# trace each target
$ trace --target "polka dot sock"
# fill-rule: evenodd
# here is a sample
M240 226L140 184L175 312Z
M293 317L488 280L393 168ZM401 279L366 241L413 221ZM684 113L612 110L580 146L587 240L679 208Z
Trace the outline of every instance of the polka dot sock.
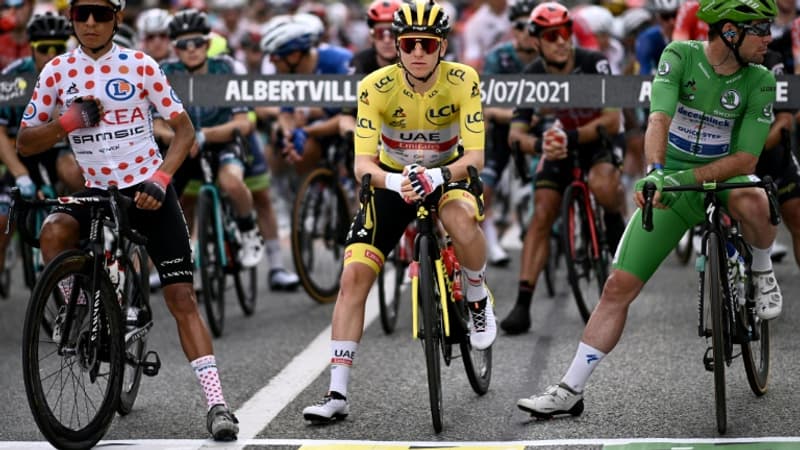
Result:
M215 355L208 355L196 359L190 363L198 379L206 397L207 403L209 409L214 405L219 404L223 404L227 405L224 399L215 359Z

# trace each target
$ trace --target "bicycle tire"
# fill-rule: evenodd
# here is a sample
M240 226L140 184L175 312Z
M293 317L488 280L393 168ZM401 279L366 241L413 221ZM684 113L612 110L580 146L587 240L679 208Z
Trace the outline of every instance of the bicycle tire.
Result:
M419 239L419 294L417 298L421 308L423 329L421 334L425 356L431 416L434 429L436 433L441 432L443 427L442 407L441 360L440 351L442 331L441 326L441 316L440 303L432 253L435 249L428 237L423 235Z
M726 251L721 247L720 237L714 232L709 232L707 238L707 251L706 284L710 290L711 326L714 382L715 408L718 433L725 434L727 425L725 373L726 357L726 330L727 321L725 315L725 291L721 283L727 282L727 270L723 270L722 260L722 252Z
M66 449L80 449L92 447L104 436L112 421L118 404L122 381L123 359L123 348L122 323L115 291L107 276L100 279L99 288L101 293L99 297L101 337L104 342L96 356L83 353L91 327L90 320L81 321L89 316L85 309L82 317L76 307L70 334L64 338L75 343L70 347L75 355L63 356L55 352L56 343L51 336L42 333L43 329L41 321L53 295L62 295L58 282L70 277L73 286L83 289L88 286L93 274L93 259L80 250L70 250L59 255L46 267L36 285L27 308L23 330L23 374L26 394L30 408L41 433L54 447ZM57 359L51 365L59 370L70 370L69 383L62 383L61 390L56 391L52 381L48 369L52 359ZM99 389L84 389L84 395L96 394L100 397L97 401L76 400L76 395L63 395L63 389L86 387L91 384ZM79 401L81 408L66 406L51 407L49 397L58 402ZM86 420L70 418L65 422L60 414L80 414L87 409ZM88 407L97 405L91 418ZM71 428L74 423L80 424L78 429ZM94 297L83 290L88 299ZM100 386L103 379L106 385Z
M215 337L220 337L224 330L225 306L225 273L222 266L221 257L220 238L219 234L223 231L218 229L216 222L216 208L213 197L209 191L204 190L199 193L197 204L198 256L202 287L201 294L208 320L209 327Z
M551 236L549 240L549 253L547 261L544 267L543 276L545 281L545 285L548 297L552 298L555 297L556 291L555 289L556 283L555 279L557 272L561 250L560 238Z
M745 305L738 308L738 314L739 324L744 324L758 333L758 340L749 340L741 344L742 355L749 385L753 393L757 396L762 396L767 392L769 379L770 367L770 344L769 321L759 319L754 310L754 305L752 305L752 300L749 300Z
M599 258L593 255L592 243L589 219L583 191L570 184L566 189L563 197L561 213L561 236L569 283L580 314L586 324L599 300L607 274L606 263L602 248L599 249ZM581 284L582 279L587 283L586 290ZM593 280L598 286L592 286ZM599 247L601 240L597 239Z
M676 258L681 265L687 265L694 251L693 247L694 227L690 227L685 234L686 239L682 238L676 245L674 252Z
M8 298L10 289L11 277L11 272L16 262L16 252L14 239L15 235L11 235L7 242L5 260L4 258L5 263L2 272L0 272L0 297L4 300Z
M400 259L400 245L399 243L387 258L382 269L378 275L379 310L382 329L386 335L390 335L395 331L398 318L399 306L402 294L402 285L404 281L406 268L408 264ZM392 274L393 282L392 290L387 289L386 271L390 268L393 270Z
M36 278L36 270L34 266L34 251L33 247L23 240L21 238L19 242L20 251L22 258L24 281L28 289L32 290L35 284Z
M239 267L233 274L235 288L239 304L245 316L251 316L254 312L256 307L258 282L257 267L244 268Z
M323 166L312 171L302 182L293 205L291 229L292 254L297 274L305 291L318 303L330 303L336 300L339 288L346 235L350 225L349 209L346 196L333 171Z
M124 299L124 305L149 311L149 276L148 255L145 247L128 242L124 251L125 255L124 261L121 261L125 274L125 281L123 293ZM130 413L137 398L143 372L143 368L140 364L146 353L147 345L147 332L132 342L125 342L125 354L122 387L117 412L123 416Z

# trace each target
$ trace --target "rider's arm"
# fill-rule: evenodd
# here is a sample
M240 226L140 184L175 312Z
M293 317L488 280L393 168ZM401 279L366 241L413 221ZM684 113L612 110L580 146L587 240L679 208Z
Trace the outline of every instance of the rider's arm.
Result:
M337 114L329 118L318 120L303 127L303 129L310 137L323 137L335 135L339 133L340 115Z
M597 142L600 138L597 128L599 126L603 126L609 135L615 135L620 131L621 117L621 110L613 108L606 108L601 115L589 122L577 128L577 143L581 144Z
M210 143L227 143L233 140L234 136L234 130L238 129L243 136L249 135L252 131L254 127L253 123L249 118L247 112L238 112L232 116L231 120L219 125L207 127L202 127L201 130L205 136L205 142Z
M659 164L663 167L665 163L668 131L671 123L671 117L662 112L656 111L650 114L648 120L648 124L646 128L644 145L646 161L648 165Z
M15 178L28 174L28 171L24 164L19 160L10 138L8 136L6 126L0 126L0 160L4 164Z
M166 121L174 131L174 135L170 143L160 170L172 176L177 170L183 162L188 154L190 149L195 144L195 135L194 128L187 113L184 111Z
M158 117L153 119L153 130L155 138L164 144L169 145L174 137L174 131L163 118Z
M765 150L769 150L781 144L782 136L781 131L784 129L791 130L793 118L791 111L775 111L775 120L770 128L764 147Z

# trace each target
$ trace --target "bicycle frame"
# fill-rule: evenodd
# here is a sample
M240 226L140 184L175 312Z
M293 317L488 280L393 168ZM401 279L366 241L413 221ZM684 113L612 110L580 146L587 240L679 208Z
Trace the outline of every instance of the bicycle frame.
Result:
M204 181L199 190L199 195L206 193L210 194L213 201L212 206L212 213L214 217L214 223L217 246L219 250L218 258L222 267L227 267L229 263L228 256L225 251L224 238L224 229L222 221L222 213L221 194L218 188L214 182L210 163L207 158L206 154L202 154L200 162L204 177ZM202 267L202 251L196 249L196 261L195 265L198 269Z

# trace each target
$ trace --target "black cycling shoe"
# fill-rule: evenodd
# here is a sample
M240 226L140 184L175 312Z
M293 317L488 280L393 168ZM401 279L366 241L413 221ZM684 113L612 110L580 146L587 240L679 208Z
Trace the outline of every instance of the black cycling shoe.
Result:
M514 335L524 333L528 331L531 325L529 313L529 308L516 304L510 312L500 323L501 329L510 335Z
M232 441L237 439L239 429L238 424L238 420L228 407L222 404L216 404L207 412L207 429L215 441Z

